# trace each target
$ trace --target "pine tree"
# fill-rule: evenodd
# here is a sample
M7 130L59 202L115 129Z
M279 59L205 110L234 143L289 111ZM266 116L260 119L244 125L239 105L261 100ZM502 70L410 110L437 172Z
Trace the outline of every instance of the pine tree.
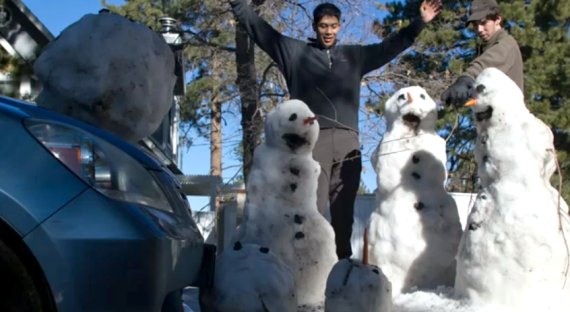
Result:
M506 20L505 29L511 33L518 42L523 55L525 79L525 93L526 103L529 110L551 126L555 134L555 140L563 176L570 176L570 135L569 107L570 103L570 66L567 65L570 59L570 2L565 0L534 1L524 0L497 1ZM439 17L424 30L414 46L415 52L406 54L391 69L395 76L406 78L395 80L396 85L403 86L412 82L422 85L434 99L439 99L441 94L463 71L475 56L477 42L476 36L466 23L467 10L471 1L447 1ZM453 191L476 191L476 165L473 159L473 140L476 135L467 110L462 109L458 111L448 108L441 112L438 125L443 136L450 136L448 142L448 166L450 170L450 182L449 189ZM387 17L377 23L380 35L384 36L407 24L417 13L420 0L412 0L405 2L390 2L386 6L390 13ZM566 184L563 195L570 195L570 185ZM558 177L554 177L553 182L557 183Z

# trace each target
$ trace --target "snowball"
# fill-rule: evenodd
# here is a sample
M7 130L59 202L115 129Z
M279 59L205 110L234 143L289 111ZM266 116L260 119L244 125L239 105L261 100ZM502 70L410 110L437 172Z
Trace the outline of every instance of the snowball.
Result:
M383 312L388 312L392 311L392 289L391 284L386 277L376 265L364 264L358 260L341 259L333 268L327 280L325 308L326 312L366 312L370 311Z
M175 78L174 69L174 55L162 37L144 25L129 20L116 14L103 13L86 15L63 31L58 38L49 44L34 64L35 73L43 85L43 89L37 99L38 105L76 118L108 130L130 141L137 141L155 131L172 105Z
M295 312L297 308L293 275L289 267L280 260L269 248L254 244L243 244L237 241L233 247L223 251L217 260L215 274L214 291L216 311L225 312L262 312L266 311L287 312Z

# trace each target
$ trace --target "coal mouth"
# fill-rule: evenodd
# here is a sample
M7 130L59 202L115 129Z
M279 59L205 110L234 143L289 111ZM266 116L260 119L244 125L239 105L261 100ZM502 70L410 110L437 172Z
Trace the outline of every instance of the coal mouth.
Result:
M297 150L301 146L309 144L309 143L306 139L306 138L294 133L286 133L282 135L282 138L285 142L288 147L293 151Z
M479 112L475 114L476 116L476 120L479 122L491 119L491 118L493 114L493 108L489 106L485 111Z
M405 114L402 118L405 124L409 125L415 128L416 127L418 126L421 121L421 118L413 114L409 113L407 114Z

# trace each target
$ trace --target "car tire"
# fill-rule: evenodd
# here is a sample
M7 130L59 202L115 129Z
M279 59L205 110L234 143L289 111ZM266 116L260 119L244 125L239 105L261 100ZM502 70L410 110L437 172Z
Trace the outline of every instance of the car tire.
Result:
M41 291L39 290L35 281L23 262L18 256L10 247L0 240L0 311L5 312L52 312L50 306L46 307L42 301Z

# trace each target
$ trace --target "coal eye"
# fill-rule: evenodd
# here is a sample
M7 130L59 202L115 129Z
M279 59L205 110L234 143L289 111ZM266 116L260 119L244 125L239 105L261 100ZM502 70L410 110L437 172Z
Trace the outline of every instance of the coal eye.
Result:
M242 245L238 240L234 245L233 250L240 250L242 249Z
M481 93L485 91L484 90L487 88L484 85L480 84L476 87L476 89L477 93Z
M405 100L406 98L404 94L401 94L400 96L399 94L398 101Z
M297 114L295 113L294 112L291 116L290 114L289 121L293 121L297 119Z
M424 94L422 94L424 93L420 94L420 98L425 100L425 98L426 98Z

